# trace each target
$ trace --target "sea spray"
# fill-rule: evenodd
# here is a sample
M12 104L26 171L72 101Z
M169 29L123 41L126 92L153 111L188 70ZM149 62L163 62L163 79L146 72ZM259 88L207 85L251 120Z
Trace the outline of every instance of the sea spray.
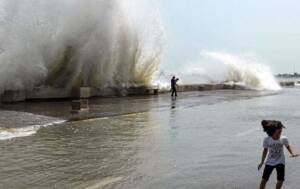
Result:
M48 86L68 89L81 86L104 87L110 86L121 87L135 85L148 85L161 60L161 53L163 48L164 32L160 19L159 11L145 1L131 0L118 1L114 0L62 0L40 1L30 0L26 1L18 0L2 0L0 4L0 91L11 89L22 90L44 85Z
M216 84L225 83L232 84L241 85L246 88L256 90L280 90L281 88L276 80L269 67L265 64L258 60L255 56L230 54L222 52L216 52L202 51L199 59L195 62L178 65L179 70L167 71L162 69L156 77L156 83L162 87L167 89L170 84L170 78L174 75L180 78L180 84L201 84L205 83L210 84Z
M248 88L258 90L280 90L281 88L274 76L270 68L265 64L259 61L256 57L250 56L236 55L227 53L219 52L213 52L203 51L201 55L222 63L225 67L225 78L224 82L231 82L243 85Z

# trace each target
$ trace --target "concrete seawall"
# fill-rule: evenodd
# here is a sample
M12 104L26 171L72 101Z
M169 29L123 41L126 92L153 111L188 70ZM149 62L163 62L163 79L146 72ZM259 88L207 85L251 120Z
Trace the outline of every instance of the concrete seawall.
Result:
M158 87L152 87L138 86L140 87L118 88L111 87L109 88L100 88L84 87L68 90L61 88L53 88L45 87L35 88L32 90L8 90L4 91L0 97L0 102L8 103L37 100L44 101L50 100L71 99L85 99L97 97L120 97L124 96L145 95L156 95L160 92Z
M241 86L237 85L221 84L197 84L193 85L184 85L178 86L178 92L193 91L204 91L221 90L244 90L245 88Z
M161 90L155 86L150 87L140 86L139 87L119 88L113 88L115 87L107 88L101 88L83 87L75 89L69 90L62 89L56 88L48 88L44 87L38 88L28 91L17 91L9 90L5 91L1 96L1 102L7 103L14 102L19 102L29 100L47 100L70 99L86 98L101 97L112 97L145 95L157 95L160 93L170 92L167 90ZM219 84L201 84L197 85L182 85L178 86L178 92L191 91L199 91L222 90L226 90L243 89L243 88L235 85Z
M45 101L49 100L70 99L75 99L82 98L86 99L96 97L111 97L146 95L156 95L160 93L170 92L167 90L162 90L155 86L150 87L140 86L139 87L119 88L109 87L111 88L101 88L83 87L75 89L69 90L62 89L56 88L49 88L45 87L35 88L29 91L17 91L9 90L5 91L1 96L1 102L5 103L20 102L28 100L41 100ZM245 88L241 86L237 85L223 84L195 84L193 85L182 85L178 86L178 92L197 91L227 90L244 90ZM284 87L292 87L296 85L296 83L300 83L300 82L292 82L289 81L285 82L280 82L280 85Z
M280 86L285 87L293 87L297 85L298 84L300 84L300 81L282 81L281 83L280 81Z

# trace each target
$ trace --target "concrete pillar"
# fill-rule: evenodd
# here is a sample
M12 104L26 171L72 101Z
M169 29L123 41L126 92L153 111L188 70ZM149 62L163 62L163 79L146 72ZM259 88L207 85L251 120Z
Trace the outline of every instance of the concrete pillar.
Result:
M71 103L72 108L71 113L75 113L88 112L89 110L89 106L88 99L81 99L77 100L73 100Z

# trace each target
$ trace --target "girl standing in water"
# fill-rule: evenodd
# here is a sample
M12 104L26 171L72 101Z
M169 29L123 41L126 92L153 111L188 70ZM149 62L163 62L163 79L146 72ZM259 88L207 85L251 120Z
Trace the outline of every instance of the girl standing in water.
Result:
M264 139L263 146L263 150L261 163L258 166L258 170L260 170L264 163L267 156L267 158L265 168L263 173L262 180L260 185L260 189L265 189L265 187L273 170L276 169L277 173L277 180L276 189L280 189L282 186L285 179L285 165L284 146L285 146L293 158L298 156L298 154L295 154L289 144L288 138L284 136L281 136L282 130L282 128L285 128L280 121L269 121L265 120L261 122L264 130L264 132L266 132L268 136Z

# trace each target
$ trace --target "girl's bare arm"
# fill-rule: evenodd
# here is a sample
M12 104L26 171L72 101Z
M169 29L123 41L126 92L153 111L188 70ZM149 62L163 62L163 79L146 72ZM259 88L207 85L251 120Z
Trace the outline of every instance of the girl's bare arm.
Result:
M268 151L268 148L264 148L262 154L262 158L260 163L258 167L258 170L260 170L265 161Z
M295 154L291 147L292 146L287 146L289 147L286 147L289 152L291 155L291 157L298 157L299 155L300 154Z

